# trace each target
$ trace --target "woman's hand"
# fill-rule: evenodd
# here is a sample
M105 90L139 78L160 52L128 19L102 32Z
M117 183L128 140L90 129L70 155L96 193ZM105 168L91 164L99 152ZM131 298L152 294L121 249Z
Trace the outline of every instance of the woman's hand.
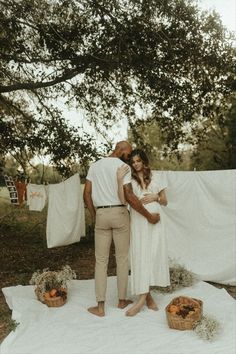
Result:
M142 203L143 204L147 204L153 202L157 202L157 194L144 194L144 198L143 196L140 200Z
M127 204L124 193L123 185L123 181L124 177L129 171L129 166L125 164L124 164L117 168L117 173L116 171L117 176L118 190L118 195L120 200L122 204L126 205Z
M117 179L119 180L123 180L124 176L129 172L129 166L127 164L123 164L123 165L117 168Z
M167 205L167 200L165 192L165 190L161 190L159 193L155 194L144 194L144 198L143 196L140 200L142 203L143 204L147 204L153 202L158 202L160 205L165 206Z

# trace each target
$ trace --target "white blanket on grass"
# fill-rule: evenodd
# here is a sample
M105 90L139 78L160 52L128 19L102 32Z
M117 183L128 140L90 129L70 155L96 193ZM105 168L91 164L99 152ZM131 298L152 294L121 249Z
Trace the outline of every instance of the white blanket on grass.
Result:
M236 170L226 170L222 171L180 172L164 171L159 173L165 173L168 183L167 194L168 202L168 206L163 208L163 216L165 220L169 254L170 258L175 259L177 263L184 264L187 268L199 275L202 280L207 280L227 284L236 285Z
M57 184L53 184L48 186L49 199L48 204L47 225L46 230L47 244L48 248L68 245L80 241L81 236L85 236L85 216L82 192L81 187L79 174L76 174L63 182Z
M106 316L102 318L97 317L89 313L86 309L94 304L94 280L75 280L70 283L68 294L68 302L60 308L50 308L37 301L32 286L20 286L4 288L3 292L9 307L13 310L12 317L21 324L1 343L0 354L112 354L223 354L235 354L236 350L236 301L223 289L218 289L202 281L189 288L185 288L172 294L153 293L160 310L156 312L146 308L134 317L125 317L125 310L116 309L117 300L116 277L108 277ZM174 297L181 295L185 295L203 300L203 315L214 316L221 324L222 330L219 336L212 342L202 340L192 331L180 331L168 328L165 312L165 307Z

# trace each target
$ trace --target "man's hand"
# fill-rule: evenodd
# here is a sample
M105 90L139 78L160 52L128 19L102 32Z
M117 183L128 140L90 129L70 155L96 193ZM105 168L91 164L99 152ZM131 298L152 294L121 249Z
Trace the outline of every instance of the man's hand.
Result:
M153 214L149 214L151 215L147 217L148 222L152 223L150 224L155 224L159 222L160 220L160 214L158 213L151 213Z
M133 209L134 209L146 218L150 223L155 224L160 221L160 214L156 213L152 214L148 212L148 211L143 205L141 202L133 192L131 183L124 185L124 190L126 199Z

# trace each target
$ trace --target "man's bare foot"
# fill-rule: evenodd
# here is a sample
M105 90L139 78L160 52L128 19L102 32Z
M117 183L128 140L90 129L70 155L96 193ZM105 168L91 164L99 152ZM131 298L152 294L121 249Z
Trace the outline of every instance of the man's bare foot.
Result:
M105 316L105 312L104 309L98 306L94 306L96 307L92 307L88 308L88 311L94 315L101 317L104 317Z
M117 307L121 309L123 309L129 305L130 304L134 302L130 300L119 300L118 306Z
M153 311L158 311L158 307L150 293L149 292L146 298L146 302L148 309L155 310Z

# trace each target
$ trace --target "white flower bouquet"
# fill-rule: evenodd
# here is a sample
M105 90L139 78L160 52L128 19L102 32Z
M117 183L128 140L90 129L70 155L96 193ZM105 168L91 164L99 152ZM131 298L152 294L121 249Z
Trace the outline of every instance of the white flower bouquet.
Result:
M38 271L33 274L31 279L29 283L32 285L35 285L35 292L38 298L42 303L46 303L50 307L57 307L62 305L66 302L67 298L67 283L68 281L76 278L76 273L71 269L69 265L65 265L60 271L51 271L47 268L42 271Z

